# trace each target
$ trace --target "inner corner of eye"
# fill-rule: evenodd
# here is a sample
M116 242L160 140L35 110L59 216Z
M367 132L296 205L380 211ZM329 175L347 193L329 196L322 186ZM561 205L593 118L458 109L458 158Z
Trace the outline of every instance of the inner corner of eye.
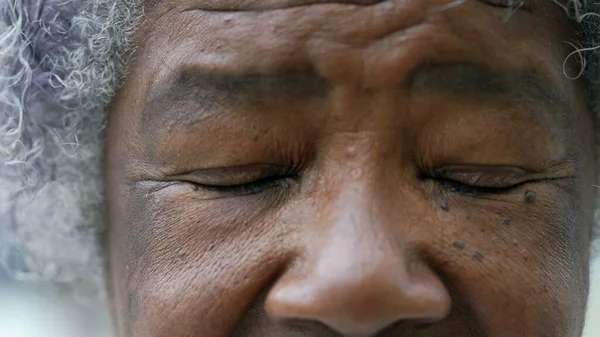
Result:
M431 170L426 170L420 171L417 175L417 179L422 182L433 180L442 179L445 175L440 172L433 169Z

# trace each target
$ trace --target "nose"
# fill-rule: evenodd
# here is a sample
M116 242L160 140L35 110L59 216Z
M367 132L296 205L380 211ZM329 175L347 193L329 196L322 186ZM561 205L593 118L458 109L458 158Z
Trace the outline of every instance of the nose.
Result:
M328 210L317 214L328 214L321 219L317 219L313 231L314 236L305 245L303 253L277 281L267 296L266 309L271 318L281 321L308 321L319 322L343 336L361 337L372 336L399 322L409 320L430 322L442 319L448 314L451 304L450 296L443 283L434 271L421 260L400 240L394 237L382 211L369 206L363 197L357 195L336 203Z

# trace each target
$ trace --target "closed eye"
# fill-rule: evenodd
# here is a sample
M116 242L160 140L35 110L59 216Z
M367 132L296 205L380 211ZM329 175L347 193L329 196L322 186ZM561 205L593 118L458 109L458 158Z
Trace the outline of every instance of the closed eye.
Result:
M524 0L477 0L483 3L492 7L496 7L509 9L514 10L523 10L531 12L531 8L530 7L526 5Z
M225 195L234 195L232 196L245 195L258 194L270 189L278 188L286 190L290 187L289 177L281 176L275 176L273 177L268 177L242 184L228 185L216 185L194 184L196 189L212 192Z
M444 189L451 192L461 194L483 195L490 194L496 194L507 193L523 184L522 183L508 186L497 187L493 186L485 186L473 185L450 179L439 178L435 178L436 182Z
M168 175L165 180L179 182L186 184L202 195L205 198L222 198L239 196L257 194L273 189L278 189L283 190L288 189L293 181L297 177L299 169L292 165L287 166L267 164L253 164L249 165L227 167L199 169L181 174Z
M420 180L430 180L435 182L441 188L452 193L478 195L506 193L528 182L532 182L532 177L527 175L526 171L516 167L498 166L462 166L447 166L420 173Z

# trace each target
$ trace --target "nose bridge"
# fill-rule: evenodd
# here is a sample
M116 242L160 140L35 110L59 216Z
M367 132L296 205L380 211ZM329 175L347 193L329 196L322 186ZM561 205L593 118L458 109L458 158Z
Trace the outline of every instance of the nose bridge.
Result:
M405 267L406 254L401 250L402 242L397 240L391 232L389 220L377 207L377 197L367 190L364 182L359 181L351 183L343 189L337 199L329 205L324 206L330 209L320 212L323 218L315 220L315 225L328 230L321 232L320 240L316 240L310 258L315 265L315 271L319 277L335 279L332 281L350 285L355 281L358 285L368 279L372 281L379 282L393 278L395 282L402 281L403 274L391 275L384 275L395 269Z
M393 142L385 133L365 131L373 122L347 126L352 131L329 137L327 145L332 151L326 155L332 164L323 166L324 174L320 186L328 190L329 197L321 203L316 218L306 225L313 234L318 233L307 251L315 272L322 278L337 277L341 279L332 281L347 284L352 281L360 283L365 279L383 280L389 277L376 277L377 274L392 270L407 263L401 247L403 243L393 233L393 229L400 224L394 224L394 218L400 215L401 209L386 206L386 197L390 194L377 183L385 173L381 170L386 167L381 159L387 143Z
M346 184L341 189L336 200L325 206L327 210L320 212L323 218L315 220L315 225L329 230L321 233L321 239L313 241L316 245L310 250L309 257L315 277L340 290L338 301L345 301L345 292L360 288L365 302L378 297L378 294L369 294L369 292L378 292L409 282L407 270L410 264L408 252L402 240L393 234L393 215L383 211L378 194L369 189L370 172L363 172L364 177ZM365 284L373 285L366 290Z

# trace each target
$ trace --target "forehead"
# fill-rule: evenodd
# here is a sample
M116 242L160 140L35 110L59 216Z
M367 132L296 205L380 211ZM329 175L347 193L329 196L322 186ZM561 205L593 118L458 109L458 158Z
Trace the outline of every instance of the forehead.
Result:
M387 88L412 81L416 88L423 87L428 90L451 89L457 94L466 93L481 95L489 91L530 97L535 104L546 102L559 108L572 105L568 98L573 87L564 77L562 63L569 53L562 42L574 36L560 7L549 1L530 1L514 10L507 9L514 1L492 0L460 1L438 0L369 1L279 0L187 0L183 1L151 0L145 2L148 20L138 36L142 43L138 51L142 56L134 70L149 84L142 88L146 108L137 111L149 111L167 97L174 97L173 88L200 94L182 85L181 78L192 79L193 87L205 89L198 97L209 94L214 98L226 88L228 101L232 101L236 92L260 98L257 91L279 95L291 92L307 94L303 88L310 87L310 93L323 93L322 83L346 83L376 89ZM431 70L427 65L458 65ZM304 85L289 74L309 74L300 76Z
M411 76L411 68L417 68L419 64L466 63L500 72L506 71L527 73L533 68L539 77L546 77L555 84L564 83L561 57L567 58L568 50L562 42L572 40L575 35L560 7L549 1L528 1L526 5L508 9L514 1L502 0L419 0L387 1L355 0L351 1L299 0L186 0L182 1L148 0L145 4L146 20L138 35L138 51L149 61L143 61L152 89L162 89L183 72L198 70L227 74L265 75L314 72L328 81L353 81L369 86L391 85L402 80L402 74Z
M511 10L512 0L432 0L377 1L365 0L346 1L304 0L243 0L239 1L205 0L147 0L145 4L146 20L138 36L140 44L149 46L144 54L167 58L171 54L202 51L204 55L211 54L211 63L236 63L239 71L247 65L248 58L258 55L266 58L259 63L277 63L280 68L290 67L290 63L304 71L308 67L305 59L323 56L329 58L344 57L349 63L353 57L349 52L359 51L358 58L376 58L383 63L388 59L396 59L407 50L425 50L422 54L447 53L450 45L463 47L461 58L475 57L493 59L498 62L507 62L506 51L515 51L523 54L535 49L539 55L544 51L567 50L562 42L572 40L574 32L569 29L567 17L560 7L550 1L530 1ZM249 55L243 58L231 55L230 50L242 51ZM166 50L170 46L184 44L184 48ZM533 46L544 41L544 46Z

